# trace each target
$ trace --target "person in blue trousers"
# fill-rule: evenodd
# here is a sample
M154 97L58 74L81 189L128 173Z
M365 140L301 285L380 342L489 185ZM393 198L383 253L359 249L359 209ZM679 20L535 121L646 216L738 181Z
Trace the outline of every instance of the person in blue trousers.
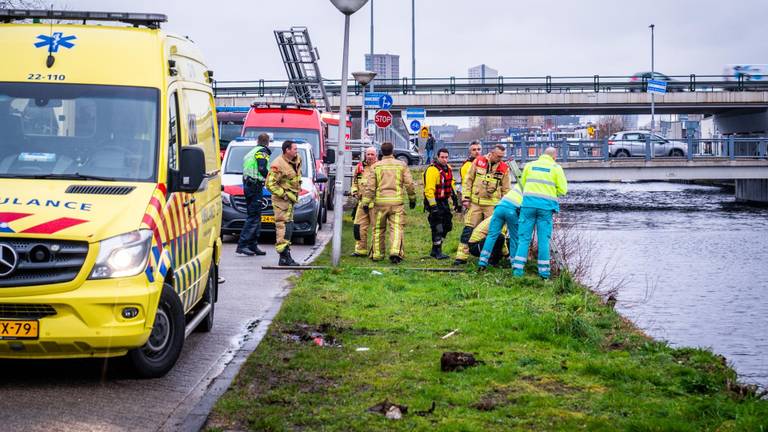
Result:
M513 275L517 277L523 277L534 228L536 229L538 242L538 255L537 264L539 276L545 279L549 279L551 270L550 259L550 242L552 231L554 213L559 212L559 197L567 195L567 181L561 166L556 163L557 150L550 146L537 160L526 164L519 182L523 195L518 228L518 244L517 251L513 260Z
M505 224L509 237L509 249L510 253L514 253L517 249L518 239L518 224L519 212L523 197L519 185L515 182L510 190L500 201L494 209L491 219L488 234L485 240L478 264L480 270L484 270L488 265L494 249L497 240L500 235Z

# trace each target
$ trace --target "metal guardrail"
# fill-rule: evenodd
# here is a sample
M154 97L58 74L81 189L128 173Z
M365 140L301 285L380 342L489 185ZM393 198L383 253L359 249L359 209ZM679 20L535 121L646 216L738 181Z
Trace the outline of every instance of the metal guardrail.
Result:
M376 91L397 94L491 94L516 93L608 93L647 92L647 80L631 76L599 75L591 76L566 76L500 77L489 79L447 77L439 78L417 78L414 82L406 77L399 80L375 81ZM671 93L682 92L757 91L768 91L768 81L752 81L743 76L736 77L725 75L704 75L691 74L685 75L670 76L667 82L667 91ZM261 79L240 81L214 81L214 92L216 96L284 97L289 83L285 80L268 80ZM329 95L336 96L340 93L340 79L332 80L325 79L324 84ZM349 94L360 95L362 88L351 78L348 82Z
M768 159L768 138L739 138L731 137L712 139L690 139L663 143L646 138L645 142L630 140L609 140L608 138L599 140L495 141L482 143L483 153L487 153L498 144L505 146L508 158L511 157L523 163L538 158L548 146L558 148L558 161L563 162L590 161L603 161L626 158L651 160L661 158L673 158L690 161L701 160L742 160L746 159L763 160ZM448 149L451 162L459 162L467 159L469 142L438 142L436 150L442 148Z

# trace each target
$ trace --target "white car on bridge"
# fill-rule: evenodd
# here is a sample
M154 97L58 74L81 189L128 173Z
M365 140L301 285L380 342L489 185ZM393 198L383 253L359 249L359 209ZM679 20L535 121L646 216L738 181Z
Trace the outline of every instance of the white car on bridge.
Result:
M651 134L649 131L638 130L634 131L624 131L615 133L609 137L608 142L609 155L612 157L624 157L645 156L646 150L646 143L649 136L651 137L651 147L654 157L662 157L666 156L677 157L685 157L687 154L687 145L685 142L669 140L656 134Z

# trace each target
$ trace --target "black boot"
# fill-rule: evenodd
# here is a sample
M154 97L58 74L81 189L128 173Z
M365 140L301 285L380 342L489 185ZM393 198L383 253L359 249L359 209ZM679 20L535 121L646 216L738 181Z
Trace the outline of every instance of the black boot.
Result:
M279 262L278 265L281 266L299 266L299 264L292 259L294 258L291 257L289 248L286 247L280 254Z
M266 255L266 252L262 250L256 245L246 248L248 249L258 256L262 256Z
M442 245L433 245L432 248L430 255L432 257L439 260L447 259L450 257L447 255L443 254L442 249Z

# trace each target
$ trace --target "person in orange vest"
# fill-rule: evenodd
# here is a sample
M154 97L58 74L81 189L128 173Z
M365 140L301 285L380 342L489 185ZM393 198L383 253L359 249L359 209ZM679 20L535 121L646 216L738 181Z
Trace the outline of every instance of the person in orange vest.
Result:
M452 223L453 215L451 211L451 200L455 209L461 210L455 190L455 183L453 177L452 167L448 164L449 154L448 149L440 148L434 161L426 170L424 174L424 188L425 210L429 211L428 220L431 228L432 240L432 249L429 256L440 260L450 258L442 252L442 241L452 229Z
M468 242L473 230L481 221L492 216L495 206L510 189L511 185L509 165L503 161L506 150L504 145L498 144L487 155L478 157L474 160L467 173L466 178L462 178L462 205L467 210L464 221L464 229L461 236L454 265L464 265L469 255Z
M354 216L353 232L355 240L355 247L352 256L363 257L368 255L368 234L371 223L371 216L369 211L363 210L362 199L369 178L372 171L372 167L377 161L377 151L375 147L367 147L365 151L363 160L357 164L353 176L351 188L351 195L358 200L358 204Z

